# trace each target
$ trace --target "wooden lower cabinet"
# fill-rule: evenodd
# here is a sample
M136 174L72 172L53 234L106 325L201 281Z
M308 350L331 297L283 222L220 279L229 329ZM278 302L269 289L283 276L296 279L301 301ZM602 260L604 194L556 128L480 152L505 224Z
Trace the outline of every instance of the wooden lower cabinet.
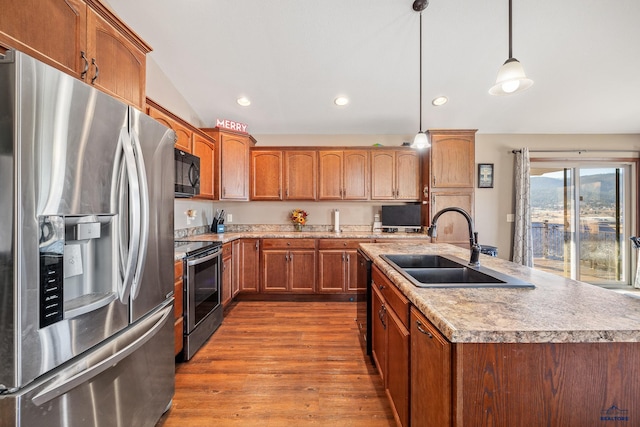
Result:
M231 289L231 298L235 298L238 293L239 293L240 288L241 272L240 265L241 267L240 258L242 247L241 240L235 240L231 242L232 250L232 266Z
M183 261L179 260L174 263L174 354L177 355L182 351L183 345L183 300L184 296L183 279Z
M241 239L238 244L238 251L234 249L234 267L237 260L238 282L238 292L251 293L255 293L259 291L260 273L260 239ZM235 255L237 251L237 258Z
M377 267L373 266L372 271L372 348L374 360L382 377L387 395L391 404L396 422L401 426L409 426L410 366L410 336L408 328L409 302L404 296L381 272Z
M311 293L315 292L316 282L316 256L315 239L264 239L262 253L262 292L278 292Z
M223 243L222 260L222 285L221 302L224 308L230 303L233 297L232 290L233 272L232 243Z
M358 289L357 276L357 248L360 243L367 243L371 240L333 239L320 239L318 243L318 291L322 293L340 293L360 291L364 291L367 289Z
M452 425L451 386L452 388L451 363L451 354L452 344L445 339L440 333L416 308L412 307L411 312L410 326L411 356L411 401L410 405L411 421L411 427L447 427Z

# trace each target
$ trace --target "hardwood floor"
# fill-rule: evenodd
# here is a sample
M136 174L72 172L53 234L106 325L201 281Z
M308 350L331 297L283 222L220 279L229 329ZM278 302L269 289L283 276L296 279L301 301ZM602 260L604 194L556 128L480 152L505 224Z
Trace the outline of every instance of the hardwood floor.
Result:
M359 344L355 321L356 305L351 302L284 302L242 301L229 309L222 325L190 361L176 365L176 390L171 410L159 421L158 426L281 426L294 427L307 425L326 426L394 426L395 422L380 378L369 359L364 357Z

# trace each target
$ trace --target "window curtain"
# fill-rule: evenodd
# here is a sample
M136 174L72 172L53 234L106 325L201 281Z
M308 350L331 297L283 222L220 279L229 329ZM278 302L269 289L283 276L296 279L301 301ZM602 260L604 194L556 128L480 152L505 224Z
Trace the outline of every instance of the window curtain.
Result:
M530 203L530 160L528 148L523 148L519 151L514 151L515 157L514 177L515 187L515 221L512 252L512 261L526 266L533 267L533 250L531 226Z

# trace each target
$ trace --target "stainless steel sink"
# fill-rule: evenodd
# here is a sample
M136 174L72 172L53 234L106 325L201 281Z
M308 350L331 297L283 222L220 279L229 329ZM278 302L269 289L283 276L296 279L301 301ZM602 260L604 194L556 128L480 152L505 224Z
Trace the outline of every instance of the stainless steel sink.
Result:
M392 254L388 255L382 255L382 258L397 268L450 268L463 267L465 266L451 258L442 255L422 254Z
M535 288L533 284L521 280L482 266L474 267L466 265L465 261L459 258L450 256L426 254L413 254L405 255L391 254L380 256L389 264L416 286L427 288L471 288L488 287L511 288Z

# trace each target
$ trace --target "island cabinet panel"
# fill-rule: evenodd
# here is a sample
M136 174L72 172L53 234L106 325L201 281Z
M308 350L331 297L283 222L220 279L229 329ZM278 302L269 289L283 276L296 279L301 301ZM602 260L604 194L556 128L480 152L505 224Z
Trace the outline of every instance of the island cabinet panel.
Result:
M317 196L317 160L316 151L312 150L289 150L284 152L284 200L316 200Z
M239 243L239 248L237 258L238 264L237 269L238 273L238 292L247 293L255 293L259 291L260 275L260 239L241 239Z
M315 239L264 239L261 252L262 270L262 291L266 293L272 292L285 293L315 293L316 283L316 244Z
M250 200L283 200L283 151L261 151L253 150L250 156Z
M318 291L322 293L340 293L362 291L366 291L366 288L358 288L357 275L357 249L359 244L370 242L370 240L364 239L320 239L318 245Z
M410 334L408 329L409 315L409 302L393 283L374 265L372 269L372 349L374 360L383 379L386 392L392 407L398 426L409 426L410 354Z
M411 427L450 427L452 423L452 374L451 363L452 345L440 333L416 308L411 307L410 340L411 379L410 383L411 395L410 403Z
M454 417L456 426L479 425L536 427L541 425L558 426L581 426L640 425L640 412L638 405L640 401L640 343L547 343L541 344L515 343L465 344L455 345L454 377L456 381L454 396Z
M372 322L371 320L372 334L372 357L384 384L386 384L387 360L387 335L386 331L387 327L386 316L386 307L382 296L377 288L373 286L371 294L372 298L371 302Z

